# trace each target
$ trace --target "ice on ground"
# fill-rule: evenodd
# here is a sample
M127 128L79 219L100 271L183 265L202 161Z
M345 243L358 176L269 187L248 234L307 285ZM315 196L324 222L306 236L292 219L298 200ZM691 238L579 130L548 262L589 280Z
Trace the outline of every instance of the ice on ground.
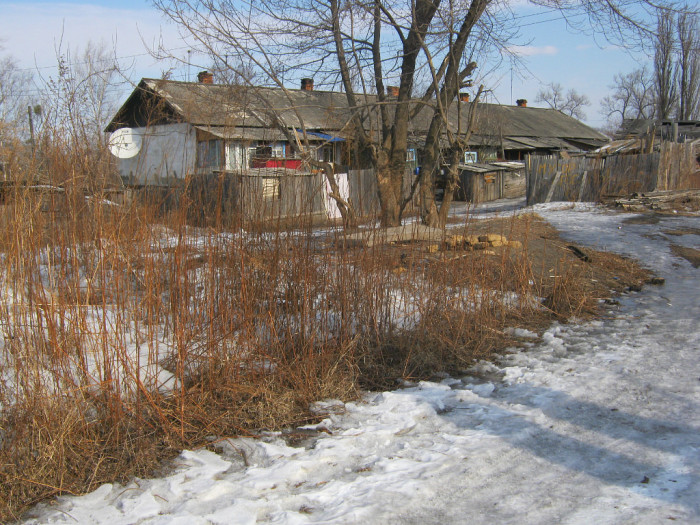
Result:
M293 448L277 437L270 442L242 439L226 441L220 454L205 450L183 452L169 475L154 480L136 480L127 486L107 485L84 497L61 497L56 504L38 506L27 523L188 523L263 523L292 524L313 523L412 524L475 523L700 523L700 271L671 253L670 244L679 242L663 230L700 227L700 216L664 218L656 225L627 223L626 216L590 206L539 206L535 209L573 241L633 256L666 278L666 284L624 296L613 315L591 322L552 326L526 351L516 349L497 364L481 363L463 381L424 382L393 392L371 393L360 403L327 402L327 418L318 426L326 431L310 448Z

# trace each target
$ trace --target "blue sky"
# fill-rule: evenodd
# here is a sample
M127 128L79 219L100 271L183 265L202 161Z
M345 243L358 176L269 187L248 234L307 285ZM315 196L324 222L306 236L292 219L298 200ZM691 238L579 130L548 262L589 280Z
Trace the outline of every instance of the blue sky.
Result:
M37 69L44 76L55 75L56 48L77 50L89 40L96 41L104 40L122 59L133 82L144 76L158 77L173 64L158 61L148 54L146 47L157 47L159 41L185 59L188 47L180 38L176 27L169 23L145 0L110 0L14 1L0 0L0 55L12 55L23 69ZM505 65L488 76L488 87L492 90L489 101L509 104L520 98L527 98L531 106L541 85L554 81L588 95L593 104L586 109L587 122L595 127L604 123L599 113L600 99L607 94L615 73L630 71L647 59L641 55L632 57L625 51L593 36L570 32L555 13L543 13L522 8L522 41L529 45L515 50L525 59L525 67ZM189 73L182 67L174 76L184 79ZM195 65L190 71L193 76L197 69ZM482 70L490 69L488 64L483 64ZM207 61L201 56L202 67Z

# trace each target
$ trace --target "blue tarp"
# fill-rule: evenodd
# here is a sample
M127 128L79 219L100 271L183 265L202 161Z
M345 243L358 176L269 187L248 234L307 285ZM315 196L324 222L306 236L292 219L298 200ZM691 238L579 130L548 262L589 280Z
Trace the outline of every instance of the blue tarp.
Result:
M328 142L336 142L345 141L344 138L334 136L323 133L318 132L306 131L307 135L309 135L320 138ZM303 134L303 132L301 129L297 129L297 132Z

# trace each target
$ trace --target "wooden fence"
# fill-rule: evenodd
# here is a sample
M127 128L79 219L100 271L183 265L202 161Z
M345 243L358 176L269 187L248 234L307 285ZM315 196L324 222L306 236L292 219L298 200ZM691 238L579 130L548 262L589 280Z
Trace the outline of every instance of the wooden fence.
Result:
M349 197L359 217L375 217L379 215L380 211L380 205L378 194L377 180L373 169L365 169L361 170L350 170L348 173L348 180L350 193ZM407 168L402 183L402 195L405 200L410 194L411 188L416 176L412 169ZM404 211L405 215L414 211L418 199L414 196L414 199L409 203Z
M140 198L146 198L160 203L164 211L171 209L186 198L189 218L195 224L210 225L222 223L237 224L262 222L281 219L295 221L313 219L323 220L327 218L325 176L321 173L289 172L280 176L265 176L237 173L223 172L219 173L197 175L181 181L176 185L157 187L145 187L139 190ZM374 169L349 170L348 175L349 198L359 217L377 217L381 211ZM402 191L405 199L408 195L415 177L412 170L406 170ZM413 212L415 199L406 208L405 213Z
M627 155L618 155L606 157L579 157L564 159L551 156L528 156L526 160L527 182L527 203L531 204L555 201L599 201L603 195L622 195L634 192L647 192L657 190L676 190L700 188L700 171L697 158L700 143L688 143L682 144L664 143L659 151L649 154Z

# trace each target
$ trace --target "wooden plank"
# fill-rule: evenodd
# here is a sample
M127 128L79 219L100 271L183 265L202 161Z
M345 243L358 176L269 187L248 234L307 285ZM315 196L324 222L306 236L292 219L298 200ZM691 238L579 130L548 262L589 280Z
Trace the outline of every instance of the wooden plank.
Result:
M558 170L555 176L546 198L544 202L547 203L551 202L552 197L555 189L559 181L562 172Z
M586 184L587 180L588 170L585 170L583 173L580 185L580 187L577 200L578 202L582 202Z

